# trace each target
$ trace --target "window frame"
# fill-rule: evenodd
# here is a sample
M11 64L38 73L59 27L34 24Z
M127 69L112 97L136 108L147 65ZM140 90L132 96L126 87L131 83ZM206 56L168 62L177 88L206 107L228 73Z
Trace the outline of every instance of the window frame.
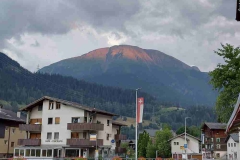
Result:
M48 119L48 125L53 124L53 119L54 118L50 117ZM49 121L51 118L52 120L52 122L50 124Z
M56 102L56 110L60 110L61 108L61 103L60 102Z
M60 117L55 117L55 124L60 124Z
M53 110L54 108L54 101L49 101L49 105L48 110Z
M38 111L42 111L43 107L43 105L39 105L38 107Z
M59 140L59 132L54 132L54 140ZM58 136L58 138L56 138L56 133Z
M51 140L52 138L52 132L47 132L47 140ZM49 139L48 135L51 135Z
M110 120L107 120L107 126L110 126Z

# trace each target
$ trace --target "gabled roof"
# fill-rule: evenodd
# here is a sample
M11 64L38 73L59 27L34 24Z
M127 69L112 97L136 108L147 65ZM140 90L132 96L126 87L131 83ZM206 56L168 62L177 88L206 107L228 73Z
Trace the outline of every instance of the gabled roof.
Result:
M121 126L128 126L126 124L116 121L112 121L113 126L114 125Z
M151 137L155 137L157 131L160 131L160 129L144 129L144 131L146 131L149 135ZM141 133L143 133L143 131L138 132Z
M203 128L205 124L208 128L213 129L225 130L227 125L226 123L219 123L205 122L202 127Z
M20 123L25 123L25 120L21 118L17 117L17 113L13 112L9 110L3 109L1 107L0 114L0 120L5 120L12 121Z
M185 133L183 133L181 134L176 136L168 140L168 141L172 141L172 140L180 137L181 138L185 138ZM197 140L201 142L202 141L198 138L191 135L187 133L186 135L186 139L188 137L190 137Z
M226 139L225 142L226 143L227 143L230 137L236 142L239 142L239 138L238 133L232 133L234 134L229 134Z
M82 105L75 102L68 101L60 99L47 96L45 96L31 103L25 107L20 110L25 111L26 111L34 107L38 104L42 103L45 100L49 100L62 103L63 104L71 106L77 108L88 111L92 112L96 112L102 114L113 116L117 116L117 114L112 113L101 110L94 108L87 107Z
M226 131L228 133L238 132L236 130L240 125L239 126L240 122L240 116L239 111L240 113L240 106L239 108L240 102L240 93L236 104L233 111L231 116L227 124Z

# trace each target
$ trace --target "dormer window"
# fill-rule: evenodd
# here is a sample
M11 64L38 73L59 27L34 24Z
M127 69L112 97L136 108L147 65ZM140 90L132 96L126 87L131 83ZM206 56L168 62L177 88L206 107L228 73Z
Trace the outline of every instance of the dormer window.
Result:
M52 101L50 101L49 104L49 110L53 110L53 106L54 102Z

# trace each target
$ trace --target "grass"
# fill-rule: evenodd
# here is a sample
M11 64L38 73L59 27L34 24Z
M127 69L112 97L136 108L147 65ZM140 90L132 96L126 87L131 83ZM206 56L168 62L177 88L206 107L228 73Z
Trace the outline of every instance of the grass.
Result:
M116 121L120 122L127 125L129 128L132 124L135 128L135 118L129 117L128 116L126 121L123 121L123 118L122 120L120 116ZM152 122L150 120L143 120L143 126L147 126Z

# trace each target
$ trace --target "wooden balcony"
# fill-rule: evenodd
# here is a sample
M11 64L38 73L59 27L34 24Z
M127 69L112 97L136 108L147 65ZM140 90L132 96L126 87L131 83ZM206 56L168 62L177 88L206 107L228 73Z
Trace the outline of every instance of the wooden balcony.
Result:
M126 148L116 147L115 149L115 153L121 153L119 154L123 153L126 153L127 152Z
M104 124L92 123L69 123L68 122L67 127L68 130L76 131L91 130L98 131L102 130L100 131L104 130Z
M40 124L20 124L19 127L20 130L23 131L32 131L41 132L42 128L42 125Z
M18 139L18 145L25 146L40 146L41 144L41 139Z
M127 136L125 135L120 134L116 134L115 137L115 139L116 141L121 140L126 140L127 138Z
M92 146L96 146L96 141L91 141L88 139L67 139L67 145L74 146L78 146L83 147L87 146L85 147ZM103 139L98 139L97 141L97 145L100 146L104 145L103 144Z

